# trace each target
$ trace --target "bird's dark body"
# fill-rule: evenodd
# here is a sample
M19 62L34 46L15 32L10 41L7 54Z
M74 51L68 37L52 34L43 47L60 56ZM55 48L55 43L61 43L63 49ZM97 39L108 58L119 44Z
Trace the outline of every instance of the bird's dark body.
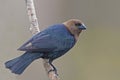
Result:
M43 58L48 59L52 62L55 59L63 55L74 46L75 42L76 42L74 37L65 26L64 24L57 24L55 25L54 25L48 28L43 31L42 31L35 35L29 40L18 49L18 50L25 51L27 51L24 54L19 57L9 61L5 63L6 67L6 68L10 69L13 73L20 74L24 71L27 66L33 61L39 58Z
M47 72L49 73L51 71L55 71L55 74L57 74L57 70L56 69L52 63L53 60L63 55L72 48L75 44L79 37L79 33L80 34L82 30L86 30L86 27L82 21L77 19L71 19L61 24L58 24L51 26L43 31L42 31L35 35L20 47L18 50L23 51L25 51L26 52L22 55L14 59L10 60L5 63L6 68L10 69L13 73L17 74L21 74L30 64L31 63L35 60L41 58L47 59L49 64L51 65L52 69Z
M46 29L47 30L42 31L34 36L29 40L24 45L19 48L19 50L24 51L28 51L33 53L37 53L35 52L42 54L43 54L42 58L45 58L53 60L54 59L59 57L64 54L70 49L74 46L75 42L75 38L74 37L68 30L64 25L65 24L57 24L55 25L54 25ZM30 43L31 45L29 46L28 44Z

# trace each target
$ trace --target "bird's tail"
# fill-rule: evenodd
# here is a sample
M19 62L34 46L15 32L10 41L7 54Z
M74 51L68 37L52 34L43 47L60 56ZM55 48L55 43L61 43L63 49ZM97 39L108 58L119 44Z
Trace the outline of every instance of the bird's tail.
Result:
M19 74L21 74L28 66L29 64L30 66L30 63L37 59L42 57L43 54L41 53L33 53L27 52L25 53L19 57L16 58L6 62L5 64L6 68L10 69L12 73Z

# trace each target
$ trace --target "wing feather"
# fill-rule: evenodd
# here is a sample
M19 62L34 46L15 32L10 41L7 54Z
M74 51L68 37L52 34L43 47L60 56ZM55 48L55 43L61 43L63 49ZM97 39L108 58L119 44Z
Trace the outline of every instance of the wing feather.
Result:
M56 25L52 27L47 29L48 30L45 30L41 32L34 36L19 48L18 50L25 51L34 51L47 52L58 51L68 49L72 47L75 43L75 39L73 37L69 32L64 26L65 25L57 25L56 27Z

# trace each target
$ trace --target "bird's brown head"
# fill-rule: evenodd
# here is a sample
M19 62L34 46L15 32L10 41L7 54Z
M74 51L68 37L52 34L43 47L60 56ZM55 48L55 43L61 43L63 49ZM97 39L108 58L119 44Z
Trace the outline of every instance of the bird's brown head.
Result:
M78 39L79 35L80 34L82 30L86 30L86 27L82 21L77 19L71 19L63 23L66 27L71 33L72 34L75 36L76 40Z

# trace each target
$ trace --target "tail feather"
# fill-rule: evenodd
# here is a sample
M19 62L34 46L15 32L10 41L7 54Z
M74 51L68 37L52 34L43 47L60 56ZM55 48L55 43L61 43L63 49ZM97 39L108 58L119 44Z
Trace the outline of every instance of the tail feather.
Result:
M10 68L15 64L16 64L19 59L19 58L19 57L12 60L6 62L5 65L6 68Z
M33 53L27 52L25 53L19 57L16 58L6 62L5 64L6 68L10 69L12 72L13 73L18 74L22 74L23 71L35 60L42 57L43 54L41 53Z

